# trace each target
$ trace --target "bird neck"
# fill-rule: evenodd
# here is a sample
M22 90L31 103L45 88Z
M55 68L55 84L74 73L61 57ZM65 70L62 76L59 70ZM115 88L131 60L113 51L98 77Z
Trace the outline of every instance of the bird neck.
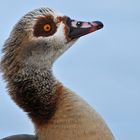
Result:
M45 70L41 70L35 69L37 70L31 69L26 71L18 73L15 77L13 81L11 81L10 86L12 86L10 89L11 92L10 93L12 97L15 101L24 111L28 113L29 116L35 124L42 124L47 123L47 122L53 115L56 109L56 107L58 95L55 86L56 88L56 81L52 74L52 71L49 69Z

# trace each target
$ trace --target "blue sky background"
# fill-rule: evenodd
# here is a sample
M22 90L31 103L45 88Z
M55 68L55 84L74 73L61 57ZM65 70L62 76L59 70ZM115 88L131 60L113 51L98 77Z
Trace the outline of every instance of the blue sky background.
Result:
M68 87L84 98L90 104L101 114L111 129L117 140L136 140L140 139L140 0L88 0L84 1L78 0L73 0L67 1L63 0L59 1L51 0L32 0L28 1L22 0L3 0L0 5L0 51L5 39L7 38L14 24L27 12L36 8L43 7L51 7L59 11L65 15L67 15L75 19L89 21L98 20L102 21L105 25L103 29L94 33L81 38L80 40L55 63L54 70L55 76ZM31 123L24 112L20 109L12 102L7 94L4 81L3 82L2 77L0 74L0 138L10 135L24 133L33 133L34 129ZM0 56L2 56L1 52Z

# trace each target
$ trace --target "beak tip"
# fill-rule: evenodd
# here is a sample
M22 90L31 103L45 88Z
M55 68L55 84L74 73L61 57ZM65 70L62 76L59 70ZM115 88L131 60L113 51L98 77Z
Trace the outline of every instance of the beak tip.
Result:
M104 27L103 23L99 21L97 21L93 22L97 24L97 30L98 30Z

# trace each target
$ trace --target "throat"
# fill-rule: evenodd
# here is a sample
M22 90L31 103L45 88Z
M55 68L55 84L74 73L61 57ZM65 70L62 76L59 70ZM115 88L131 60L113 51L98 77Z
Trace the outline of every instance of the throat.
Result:
M52 74L51 70L48 70L44 72L38 71L34 71L26 72L23 74L18 74L14 80L8 85L12 86L9 88L12 89L10 93L15 102L27 113L34 123L35 124L40 125L48 122L48 120L52 117L55 112L57 105L58 95L56 89L56 81Z

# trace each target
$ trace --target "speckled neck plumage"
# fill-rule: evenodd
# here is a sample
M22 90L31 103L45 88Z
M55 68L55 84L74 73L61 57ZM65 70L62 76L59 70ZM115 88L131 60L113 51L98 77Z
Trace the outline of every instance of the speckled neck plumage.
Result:
M57 95L55 89L55 81L52 75L51 70L47 70L44 72L46 73L32 70L29 71L31 72L22 74L20 73L17 75L15 77L11 82L11 79L9 83L10 89L10 94L11 96L18 105L26 111L32 120L36 122L34 123L46 123L51 116L52 116L55 111L57 102Z

